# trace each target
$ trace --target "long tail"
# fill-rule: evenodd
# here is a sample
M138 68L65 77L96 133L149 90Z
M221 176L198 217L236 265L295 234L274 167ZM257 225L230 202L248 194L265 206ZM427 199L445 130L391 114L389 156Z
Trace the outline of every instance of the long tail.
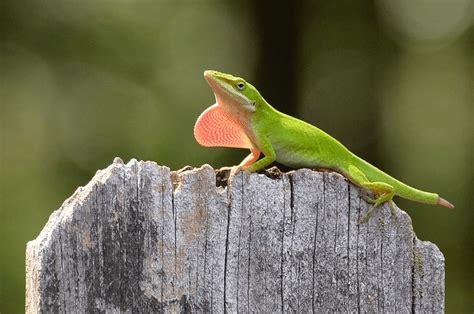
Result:
M374 182L379 181L385 182L391 185L395 188L395 194L401 197L414 201L427 204L435 205L439 205L443 206L447 208L454 208L454 205L448 201L442 198L437 194L416 189L396 179L360 158L357 158L357 165L366 175L369 180Z

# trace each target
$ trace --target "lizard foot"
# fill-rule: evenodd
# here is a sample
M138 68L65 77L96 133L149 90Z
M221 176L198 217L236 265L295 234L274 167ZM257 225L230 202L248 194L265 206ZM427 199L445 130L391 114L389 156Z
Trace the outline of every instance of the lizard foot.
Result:
M370 204L375 204L376 200L376 199L373 198L366 194L362 194L361 197L363 200Z
M374 200L373 206L359 219L358 224L362 224L368 221L370 217L371 217L374 211L374 209L378 207L385 202L389 202L390 208L391 206L392 215L395 215L395 208L392 199L394 195L394 191L390 192L384 193Z

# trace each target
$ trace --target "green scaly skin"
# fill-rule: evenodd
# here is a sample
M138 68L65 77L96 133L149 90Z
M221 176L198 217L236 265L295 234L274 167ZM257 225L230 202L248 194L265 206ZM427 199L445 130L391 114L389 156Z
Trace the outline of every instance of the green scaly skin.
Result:
M387 201L391 201L394 195L418 202L429 204L437 204L452 208L451 204L434 193L422 191L409 186L392 177L354 154L337 140L316 127L298 119L280 112L267 103L255 87L241 78L215 71L205 71L205 77L215 94L218 105L235 117L245 134L252 143L253 149L261 152L265 155L262 159L249 164L249 160L253 161L252 154L247 157L241 165L243 169L252 172L262 169L275 161L294 168L304 167L329 169L340 173L357 186L374 193L377 197L373 202L374 208ZM368 220L368 216L361 220Z

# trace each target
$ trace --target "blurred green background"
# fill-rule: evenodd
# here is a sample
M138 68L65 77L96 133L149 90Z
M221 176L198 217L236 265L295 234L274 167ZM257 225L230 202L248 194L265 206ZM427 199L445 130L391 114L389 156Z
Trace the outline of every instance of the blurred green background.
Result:
M24 254L26 242L36 237L52 212L79 186L86 184L98 169L106 168L115 156L151 160L174 169L208 163L215 167L237 164L248 152L240 150L199 147L193 137L193 125L199 114L215 100L202 75L204 69L214 69L242 76L255 84L270 103L279 109L316 125L338 138L357 154L410 184L426 190L438 192L457 206L454 210L397 200L397 204L411 215L418 238L436 243L446 256L446 303L448 312L473 312L474 207L473 202L474 168L473 91L474 53L473 0L290 1L283 6L271 1L142 1L138 0L68 1L25 1L3 0L1 4L0 127L1 134L0 217L0 313L12 313L24 311Z

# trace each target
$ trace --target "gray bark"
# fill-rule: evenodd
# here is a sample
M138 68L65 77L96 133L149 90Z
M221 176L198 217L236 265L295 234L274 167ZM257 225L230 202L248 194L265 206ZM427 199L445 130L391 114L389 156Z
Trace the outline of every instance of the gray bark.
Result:
M366 223L358 225L358 220L370 207L361 197L358 189L338 174L303 169L285 173L272 169L262 174L239 173L228 178L230 170L215 171L208 164L198 169L189 168L174 172L155 163L132 160L126 166L118 157L111 166L101 171L84 187L80 187L51 217L38 237L26 245L26 309L28 313L41 312L244 312L444 312L444 257L434 244L416 239L409 215L397 208L392 212L388 205L382 205Z

